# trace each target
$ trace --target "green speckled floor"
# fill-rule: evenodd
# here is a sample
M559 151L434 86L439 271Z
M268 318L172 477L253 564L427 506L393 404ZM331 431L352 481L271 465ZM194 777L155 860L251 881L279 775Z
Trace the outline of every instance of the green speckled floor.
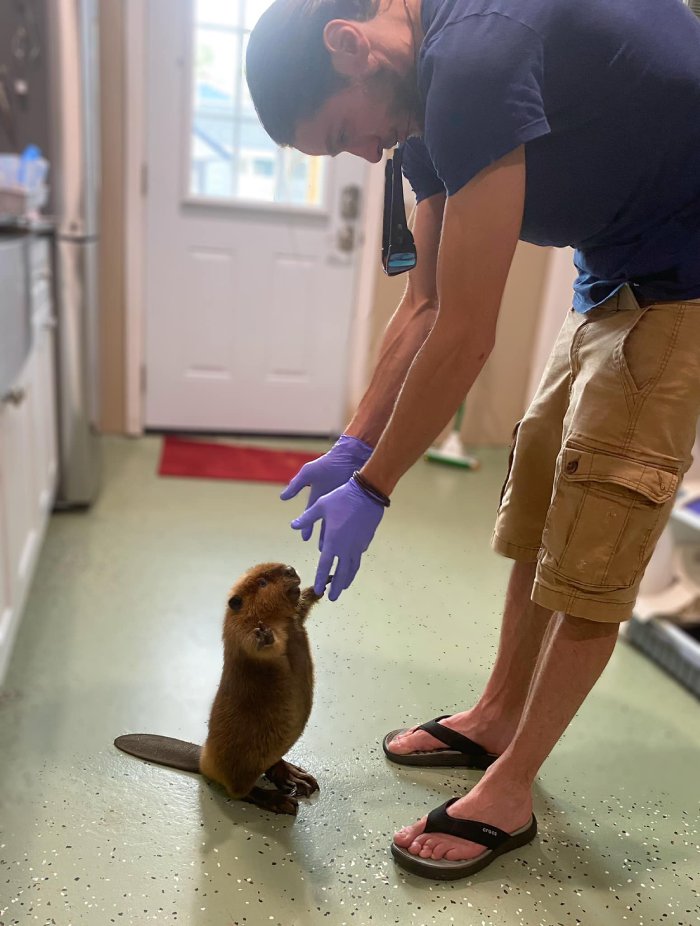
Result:
M700 923L700 704L622 642L597 688L542 771L536 801L540 838L468 882L442 885L405 876L396 869L387 851L393 830L474 782L476 773L403 770L385 763L378 743L387 730L409 721L423 720L468 704L483 684L492 659L509 564L489 552L488 541L506 454L484 450L482 471L468 473L421 463L403 480L354 587L335 604L318 605L309 624L317 670L316 702L307 730L291 757L319 777L322 794L303 805L295 823L229 800L196 777L140 763L113 748L115 734L146 730L201 741L219 673L222 603L229 585L246 566L269 558L291 562L311 581L316 556L287 525L300 505L279 502L274 486L156 478L159 440L105 440L106 474L103 496L90 514L63 514L52 519L0 705L0 926L169 923L223 926L458 923L462 926L602 926Z

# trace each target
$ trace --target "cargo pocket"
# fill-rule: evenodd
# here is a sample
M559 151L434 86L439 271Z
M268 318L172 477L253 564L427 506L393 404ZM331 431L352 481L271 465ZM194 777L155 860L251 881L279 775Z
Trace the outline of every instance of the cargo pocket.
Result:
M673 304L668 306L649 306L631 315L633 322L621 338L614 351L614 361L617 365L629 395L634 396L648 392L660 378L668 362L672 348L676 341L683 317L683 309ZM671 314L672 321L668 322Z
M554 492L543 534L541 564L575 587L585 590L627 588L635 584L647 562L664 525L679 482L678 473L621 456L567 444L558 460Z
M501 490L497 510L497 514L501 510L512 469L514 460L518 432L522 423L522 419L515 424L512 434L506 475Z

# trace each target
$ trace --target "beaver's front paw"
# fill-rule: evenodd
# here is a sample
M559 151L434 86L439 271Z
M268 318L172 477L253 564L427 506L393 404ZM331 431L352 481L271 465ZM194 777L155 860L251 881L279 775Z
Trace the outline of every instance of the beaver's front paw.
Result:
M260 622L255 629L254 632L257 648L260 649L273 645L275 641L274 634L270 627Z
M320 600L324 595L317 595L315 591L313 585L309 587L304 589L301 593L300 599L301 603L311 604Z
M325 591L319 595L315 592L314 586L310 586L301 592L301 600L310 603L314 603L320 601L324 596ZM330 575L326 582L326 587L333 581L334 576Z

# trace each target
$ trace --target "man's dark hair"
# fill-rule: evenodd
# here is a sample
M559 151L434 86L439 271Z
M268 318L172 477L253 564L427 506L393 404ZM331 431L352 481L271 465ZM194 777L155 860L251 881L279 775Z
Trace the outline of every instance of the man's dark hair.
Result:
M377 12L380 0L275 0L258 21L249 38L246 57L246 77L253 102L263 127L276 143L283 146L292 145L298 122L313 115L329 97L347 85L347 80L335 71L323 39L323 31L328 22L337 19L364 21L371 19Z

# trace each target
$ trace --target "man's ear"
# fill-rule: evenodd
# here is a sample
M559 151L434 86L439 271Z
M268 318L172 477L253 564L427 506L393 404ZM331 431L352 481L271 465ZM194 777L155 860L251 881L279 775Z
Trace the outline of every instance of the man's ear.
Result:
M324 44L329 52L334 69L341 76L352 79L362 78L368 74L370 66L370 46L364 32L357 22L339 19L328 22L323 31Z

